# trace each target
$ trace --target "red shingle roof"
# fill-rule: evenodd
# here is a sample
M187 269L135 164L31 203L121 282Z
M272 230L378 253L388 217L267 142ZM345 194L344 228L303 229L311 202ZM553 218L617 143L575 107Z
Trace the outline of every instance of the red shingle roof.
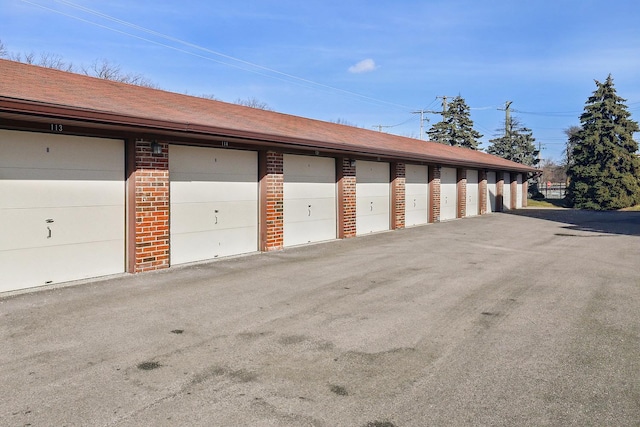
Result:
M50 117L66 118L179 132L217 135L225 137L238 137L278 144L284 143L312 149L325 149L345 152L454 165L464 165L527 172L535 169L478 151L429 142L358 128L241 106L227 103L105 80L6 60L0 60L0 113L13 113L46 114Z

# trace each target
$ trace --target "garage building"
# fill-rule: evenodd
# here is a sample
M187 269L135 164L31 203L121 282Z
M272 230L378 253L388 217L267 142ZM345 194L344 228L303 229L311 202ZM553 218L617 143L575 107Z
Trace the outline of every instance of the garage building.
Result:
M479 215L526 206L527 178L535 169L481 152L268 111L115 82L0 59L0 247L0 292L121 273L136 273L222 257L270 250Z

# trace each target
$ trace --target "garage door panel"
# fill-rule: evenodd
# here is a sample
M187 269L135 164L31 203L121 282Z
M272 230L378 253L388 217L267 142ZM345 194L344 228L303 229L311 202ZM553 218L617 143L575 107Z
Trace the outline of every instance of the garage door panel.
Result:
M457 219L457 172L455 168L442 168L441 170L441 187L440 204L441 202L440 217L441 220Z
M405 222L406 226L424 224L428 222L428 194L429 186L428 181L428 167L421 165L414 165L406 164L405 183Z
M254 181L249 183L239 182L231 182L225 183L221 182L201 181L196 181L190 182L182 181L174 182L172 177L171 190L171 203L175 204L190 203L196 201L200 203L207 202L215 202L219 200L231 201L256 200L257 188L256 177L254 174ZM215 177L210 177L210 179L215 179Z
M362 184L369 183L377 183L381 182L381 179L389 183L389 164L384 162L357 161L356 164L357 182Z
M198 147L170 145L169 149L170 203L170 255L172 264L180 264L257 251L258 243L258 201L257 152Z
M255 161L257 154L251 151L220 149L205 147L182 146L178 145L170 145L170 166L172 173L177 173L180 181L184 177L196 177L199 175L215 175L221 180L226 180L230 182L236 181L236 176L243 177L249 177L253 175L251 172L238 168L238 164Z
M218 230L195 231L195 232L172 235L171 240L172 263L180 264L221 257L253 252L257 250L256 246L253 242L258 231L257 227L252 227L230 228Z
M292 183L286 182L286 199L309 199L311 194L313 199L335 199L336 195L336 187L335 182L327 183Z
M0 214L0 220L4 224L15 224L11 227L1 227L0 232L0 250L21 249L39 247L54 247L58 245L63 245L109 241L116 241L123 242L123 230L120 226L120 221L114 221L115 217L119 220L125 215L121 206L103 207L82 207L35 209L15 209L3 210Z
M503 190L503 211L510 210L511 204L511 184L510 173L504 171L503 176L503 183L504 181Z
M310 220L316 221L323 220L330 220L334 221L333 228L335 228L335 219L336 215L334 203L335 198L331 197L322 199L318 198L313 200L304 199L284 200L284 209L287 213L287 221L292 222L306 222Z
M466 174L467 178L467 186L466 193L467 197L466 208L466 216L474 216L478 215L479 211L479 194L478 171L476 170L467 170Z
M64 135L0 130L0 148L2 152L0 159L0 169L6 168L16 170L30 170L37 176L38 170L51 172L46 175L47 179L57 179L57 175L63 177L70 171L110 171L115 173L118 180L123 178L122 171L124 166L119 163L124 159L123 141L118 140L83 137L75 137ZM82 176L81 174L72 174L71 177ZM19 176L21 172L15 172Z
M389 163L380 162L356 161L356 234L360 235L373 232L389 230L390 224L390 170Z
M497 187L496 182L496 172L487 172L487 209L488 213L495 212L496 210Z
M380 197L381 194L387 194L387 198L390 191L389 183L360 183L361 185L357 187L357 196L363 198L376 197Z
M65 206L102 206L117 205L122 206L123 202L124 182L115 180L88 180L84 179L72 180L47 180L43 174L42 179L20 180L16 179L3 181L2 188L2 197L0 197L0 208L41 208ZM30 197L25 197L26 193Z
M337 216L335 166L335 158L317 157L285 154L283 159L284 179L284 198L283 202L284 214L284 245L289 246L335 239L337 234Z
M120 140L14 131L0 131L0 221L3 225L0 229L0 263L3 273L0 279L0 289L6 290L27 288L41 285L123 272L125 264L125 203L124 142Z
M317 219L313 222L317 225L312 231L308 231L306 222L302 221L298 222L293 221L287 224L288 232L291 236L304 236L308 239L303 241L302 237L297 238L291 238L288 243L288 245L292 245L326 241L336 239L336 234L335 229L336 225L333 218L326 219Z
M287 183L326 183L331 184L335 183L335 159L330 158L290 155L284 155L285 179Z
M0 271L7 272L14 270L19 271L19 276L10 277L6 274L0 282L0 292L26 288L108 275L120 272L125 261L124 248L121 241L104 241L85 244L66 245L58 246L53 250L49 247L40 247L14 250L0 254Z
M523 179L522 174L518 174L517 177L517 191L516 198L517 196L516 203L516 208L522 208L523 206Z
M193 203L184 203L172 205L171 218L171 228L172 234L189 233L210 230L220 230L228 228L232 228L251 227L257 224L258 215L254 201L228 201Z

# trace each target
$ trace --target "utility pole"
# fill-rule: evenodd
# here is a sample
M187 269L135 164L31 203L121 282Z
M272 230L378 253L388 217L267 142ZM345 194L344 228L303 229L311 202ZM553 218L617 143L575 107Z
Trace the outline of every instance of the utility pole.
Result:
M510 108L512 103L512 101L506 101L505 103L505 107L504 109L500 109L498 110L505 111L505 136L508 137L510 136L511 120L510 112L511 112Z
M372 126L374 128L378 128L378 131L381 132L382 132L383 127L384 128L389 128L393 126L378 125Z
M427 113L435 113L435 112L428 110L421 110L412 112L410 113L414 114L420 114L420 135L419 139L423 141L423 136L424 132L423 128L423 124L425 120L429 120L424 118L424 114Z

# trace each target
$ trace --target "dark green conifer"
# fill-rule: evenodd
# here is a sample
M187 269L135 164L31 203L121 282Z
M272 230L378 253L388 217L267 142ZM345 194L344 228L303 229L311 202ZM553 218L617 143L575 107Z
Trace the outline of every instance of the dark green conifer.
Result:
M632 120L625 104L626 100L617 95L610 74L604 83L596 81L597 87L592 96L588 98L584 111L580 118L581 126L580 130L571 135L570 143L573 147L572 163L568 169L569 182L567 200L570 206L583 209L606 210L618 209L635 205L640 203L640 159L637 154L638 144L633 138L633 133L639 130L638 123Z
M465 101L461 96L456 96L443 113L443 120L433 125L427 133L430 140L453 146L465 147L466 148L477 149L478 143L478 139L482 137L480 133L473 129L473 122L470 117L470 110Z
M512 118L505 125L505 134L489 141L491 145L487 148L487 152L509 160L530 166L536 165L539 161L538 155L539 153L535 146L535 140L531 129L522 126L517 118Z

